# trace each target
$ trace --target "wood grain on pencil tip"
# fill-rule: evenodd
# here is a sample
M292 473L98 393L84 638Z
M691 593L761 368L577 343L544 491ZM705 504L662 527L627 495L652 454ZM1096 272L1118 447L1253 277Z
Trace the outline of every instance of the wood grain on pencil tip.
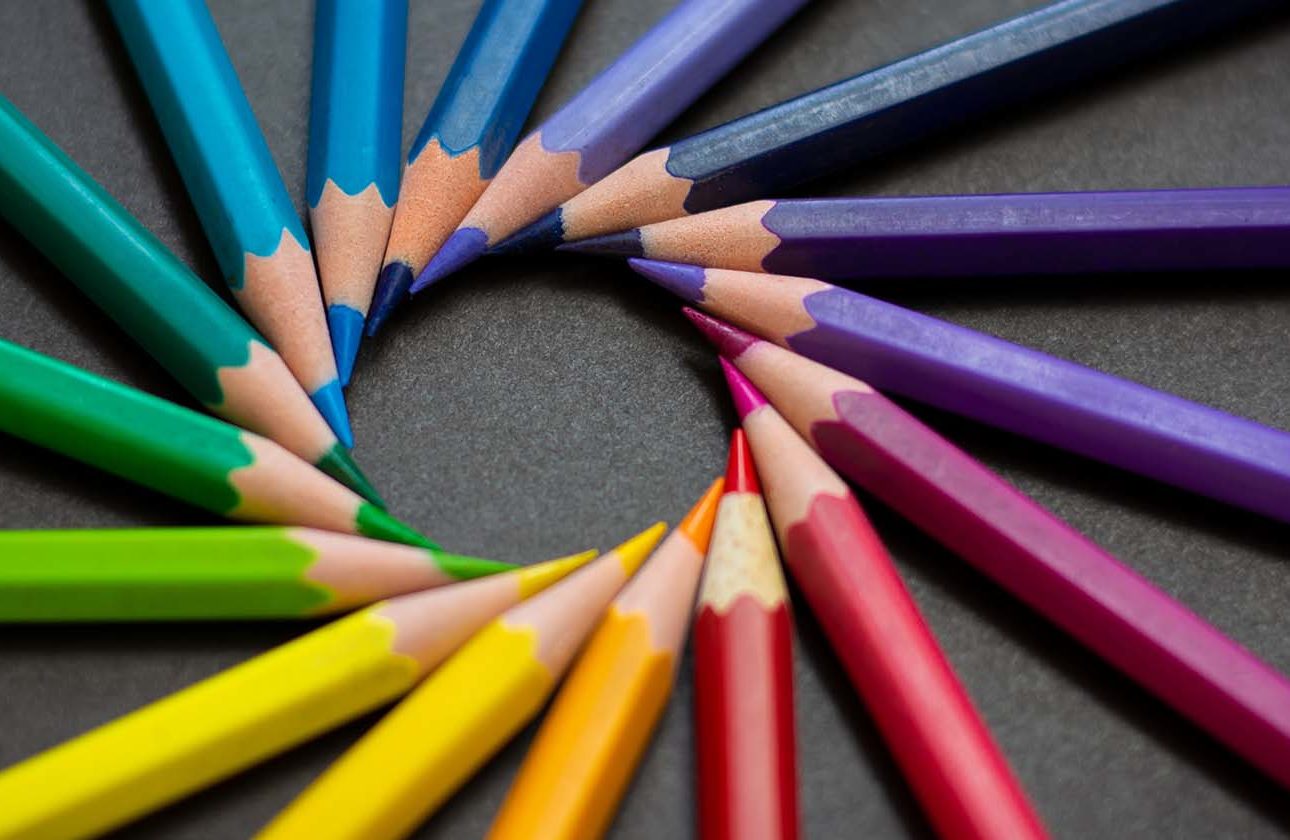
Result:
M0 340L0 430L221 515L245 521L305 526L417 545L435 547L425 537L270 440L170 402L12 344Z
M1284 786L1290 787L1290 681L1151 583L932 431L865 383L695 311L692 317L705 333L714 336L722 351L783 415L801 437L842 474L910 520L986 575Z
M407 0L319 0L315 8L310 130L306 189L331 342L341 384L349 384L375 282L388 236L398 192L408 8Z
M490 840L592 840L605 834L670 696L715 515L722 496L722 480L717 480L611 603L551 707L487 835Z
M372 710L404 694L494 616L551 585L591 560L593 551L482 579L394 598L341 619L0 772L0 836L8 838L96 836L215 783Z
M433 812L540 710L605 607L652 550L666 528L660 523L576 572L559 585L507 611L487 625L361 739L256 836L261 840L325 836L337 840L384 840L406 836Z
M760 336L888 391L1284 521L1290 520L1290 434L1143 385L813 279L632 260L637 269L688 302Z
M640 148L803 5L806 0L682 0L598 77L518 145L479 199L410 288L415 293L475 260L484 252L602 178Z
M798 185L859 164L962 123L1054 93L1160 51L1212 36L1221 29L1267 11L1286 8L1281 0L1061 0L983 30L748 115L636 157L557 209L530 236L535 246L552 247L563 242L621 231L768 196L782 195Z
M306 234L208 9L202 0L175 0L159 3L148 0L108 0L107 4L145 90L216 257L237 302L280 353L344 445L352 446L352 435L331 345L316 271Z
M1284 269L1290 266L1290 255L1283 246L1290 233L1290 189L1283 187L1246 187L1241 188L753 201L563 245L560 250L632 257L727 269L807 276L825 280L904 279L1095 273Z
M582 4L581 0L485 0L410 150L404 173L401 193L368 320L368 332L373 335L406 298L414 280L483 193L512 148Z

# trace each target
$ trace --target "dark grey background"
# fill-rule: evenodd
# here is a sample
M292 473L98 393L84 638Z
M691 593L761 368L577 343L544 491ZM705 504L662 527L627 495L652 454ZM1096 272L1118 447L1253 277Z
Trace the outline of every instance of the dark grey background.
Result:
M721 467L732 418L712 356L666 298L612 262L555 258L482 264L420 299L364 352L350 396L359 458L398 513L454 549L527 562L590 545L609 546L657 517L675 521ZM879 506L869 507L927 617L1054 834L1063 837L1274 837L1290 828L1286 795L1193 727ZM831 195L1290 183L1290 24L1282 20L975 127L827 183ZM1290 292L1281 276L1179 276L921 284L883 290L893 300L1280 427L1290 427ZM1288 527L920 408L934 426L1282 670L1290 670ZM0 89L209 281L218 282L213 259L105 10L89 0L0 1ZM289 639L301 625L267 624L0 628L0 765L14 762ZM667 137L680 136L1034 7L1036 0L819 0L673 126ZM797 684L802 812L809 837L927 837L930 831L808 613L799 607ZM0 336L187 404L189 398L15 233L0 226ZM312 5L301 0L220 0L211 6L289 187L303 205ZM201 513L8 438L0 440L0 525L12 528L209 524ZM264 823L371 723L370 717L133 825L122 836L207 839L245 836ZM689 662L611 834L616 838L690 837L695 833ZM671 4L590 0L534 113L535 121L552 112ZM404 137L414 134L478 5L474 0L413 0ZM480 773L417 835L428 839L482 836L524 753L531 728Z

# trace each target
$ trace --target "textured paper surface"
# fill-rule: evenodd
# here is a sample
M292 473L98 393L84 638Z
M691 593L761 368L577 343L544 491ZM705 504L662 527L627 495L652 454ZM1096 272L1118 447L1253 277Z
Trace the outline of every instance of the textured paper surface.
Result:
M593 545L608 548L660 517L675 523L724 465L732 412L715 359L669 298L612 261L571 257L520 261L484 260L414 301L364 348L349 395L359 461L398 514L458 552L528 562ZM867 507L954 665L1056 837L1273 838L1290 831L1290 799L1211 741L886 511ZM1282 22L943 139L810 191L830 195L1089 189L1290 183L1289 21ZM876 290L883 297L1281 427L1290 429L1290 288L1282 277L1168 276L953 283ZM1290 529L920 408L920 416L1282 670L1290 671ZM0 89L208 281L222 288L214 260L104 8L77 0L0 3ZM0 764L9 764L298 634L296 626L0 628ZM1039 5L1032 0L820 0L690 110L663 139L678 137ZM927 838L929 831L806 608L796 610L801 805L808 837ZM0 223L0 335L190 405L190 399L15 233ZM312 3L211 0L212 9L290 190L303 210ZM212 524L198 512L5 438L0 441L0 528ZM361 733L365 720L134 825L122 837L208 840L249 836ZM674 696L610 835L615 840L694 836L692 694L688 656ZM664 11L664 4L599 0L587 3L530 124L552 112ZM470 23L476 1L438 0L412 4L404 134L409 143ZM531 728L498 756L415 836L482 837L524 754Z

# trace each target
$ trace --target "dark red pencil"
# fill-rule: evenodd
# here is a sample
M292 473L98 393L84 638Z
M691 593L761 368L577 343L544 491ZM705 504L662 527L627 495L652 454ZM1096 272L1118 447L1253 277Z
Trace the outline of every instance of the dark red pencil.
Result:
M786 590L773 537L744 432L736 429L731 442L725 489L711 539L694 632L700 835L705 840L793 840L799 836L792 666L792 631Z

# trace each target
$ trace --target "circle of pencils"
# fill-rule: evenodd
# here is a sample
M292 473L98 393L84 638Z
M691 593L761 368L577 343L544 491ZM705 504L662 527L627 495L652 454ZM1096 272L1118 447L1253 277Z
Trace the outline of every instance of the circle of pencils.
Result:
M947 840L1043 839L1046 823L919 608L861 502L871 496L1028 608L1025 620L1052 624L1279 786L1290 789L1290 679L890 400L904 397L1284 523L1290 522L1290 433L832 284L1138 272L1283 270L1290 266L1290 188L1249 186L1013 194L781 199L803 185L1033 101L1045 102L1227 29L1286 12L1283 0L1054 0L979 30L649 150L647 144L806 5L808 0L679 0L586 85L523 136L526 122L583 7L583 0L483 0L404 159L401 155L409 12L408 0L315 0L305 195L308 233L204 0L107 0L107 15L141 84L238 312L7 98L0 96L0 214L194 399L188 408L0 339L0 432L239 523L207 527L0 531L0 627L59 623L297 620L301 636L0 771L0 840L94 837L109 832L389 704L398 703L259 831L262 840L394 840L416 831L552 701L488 831L489 840L594 840L608 833L672 698L692 625L695 828L702 840L796 840L802 833L794 673L794 614L810 613L931 828ZM601 556L595 550L525 566L449 552L394 516L354 460L346 396L360 349L409 298L482 257L554 251L612 256L671 295L714 350L735 410L726 466L670 534L660 521Z

